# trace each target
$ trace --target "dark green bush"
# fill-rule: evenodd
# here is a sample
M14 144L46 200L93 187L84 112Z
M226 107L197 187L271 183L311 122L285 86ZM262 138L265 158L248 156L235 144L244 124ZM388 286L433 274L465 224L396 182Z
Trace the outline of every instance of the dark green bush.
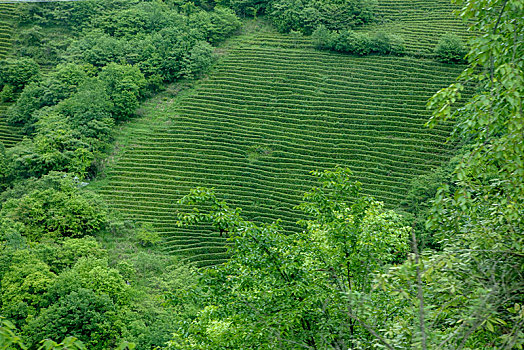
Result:
M284 32L288 32L292 30L300 31L306 34L312 33L320 24L331 30L339 30L348 29L372 21L373 17L373 2L363 0L359 1L355 0L339 1L331 0L325 1L315 0L306 2L301 0L279 0L270 2L267 9L268 15L279 31Z
M216 7L213 11L209 12L203 11L199 11L190 15L189 17L190 27L203 33L203 39L204 39L211 43L216 43L225 39L240 28L241 24L240 20L231 9L223 7Z
M21 234L34 242L46 238L60 239L64 237L81 237L98 233L108 224L107 208L98 196L89 192L83 192L78 188L78 184L73 176L67 176L62 173L51 173L50 177L61 177L59 189L49 188L42 190L36 189L16 199L9 199L3 205L0 211L0 217L7 218L21 224Z
M447 63L465 63L465 56L468 52L465 45L459 37L453 34L447 33L441 37L434 51L436 56L439 61Z
M36 79L39 73L39 66L32 58L9 58L4 60L0 61L0 87L8 85L12 86L17 91L21 90L28 83Z
M14 125L21 127L26 134L32 134L35 130L34 126L37 120L36 113L39 109L48 106L52 106L69 97L76 93L79 87L88 79L94 76L94 68L90 65L79 65L70 63L58 66L54 72L46 79L42 81L29 83L23 90L16 103L12 106L8 112L9 122Z
M349 30L337 31L331 31L324 26L320 26L313 32L312 37L316 48L360 55L377 54L390 54L399 55L404 53L405 49L402 38L396 35L389 34L384 32L370 33L362 33Z
M190 51L185 58L185 66L181 73L185 76L190 77L197 77L205 73L212 63L214 59L213 54L213 47L208 43L204 41L200 41Z

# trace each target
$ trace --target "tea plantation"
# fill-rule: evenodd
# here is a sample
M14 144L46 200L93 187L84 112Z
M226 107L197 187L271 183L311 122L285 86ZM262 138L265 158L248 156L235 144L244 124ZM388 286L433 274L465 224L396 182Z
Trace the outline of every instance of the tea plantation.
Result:
M0 4L0 60L6 57L11 47L11 38L13 26L13 16L15 4ZM15 129L8 125L5 115L7 105L0 102L0 141L7 147L12 146L22 139L19 134Z
M280 218L282 226L291 231L299 230L296 222L301 216L294 208L301 200L302 193L314 184L310 171L328 169L340 166L352 168L354 178L362 183L364 191L394 208L405 197L410 181L414 176L427 173L448 159L452 148L446 141L452 127L451 123L432 130L423 126L429 117L425 103L436 91L452 82L464 67L438 63L434 60L410 57L380 56L359 57L314 50L308 38L260 30L236 39L224 49L225 54L210 74L193 89L171 99L151 101L143 106L142 117L124 128L105 180L94 185L112 206L127 216L141 222L151 222L165 238L165 250L185 255L202 266L218 263L226 257L225 238L207 228L181 229L176 227L177 200L195 186L213 187L219 195L234 206L243 207L245 217L259 221L272 221ZM421 42L429 51L430 44Z
M467 27L458 17L451 14L456 8L451 1L443 0L435 0L429 1L419 0L407 1L385 0L379 0L376 11L377 19L377 23L366 27L364 30L381 30L394 33L401 35L404 40L407 52L412 55L427 57L433 56L433 49L441 36L445 33L453 33L465 41L475 34L467 31Z

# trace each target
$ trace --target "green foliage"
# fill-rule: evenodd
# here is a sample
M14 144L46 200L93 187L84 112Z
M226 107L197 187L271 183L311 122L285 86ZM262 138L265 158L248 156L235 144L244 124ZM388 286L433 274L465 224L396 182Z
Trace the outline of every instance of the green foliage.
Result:
M122 313L130 299L129 288L117 270L110 268L103 256L107 254L93 238L83 238L81 239L67 239L60 243L34 243L29 247L15 247L4 241L0 263L0 304L2 314L9 317L21 329L24 342L34 349L44 338L61 339L74 336L93 349L115 348L119 339L123 325Z
M6 320L2 317L0 317L1 324L0 327L0 350L12 350L19 349L24 350L28 348L23 344L21 339L16 333L16 327L10 322Z
M115 123L113 116L114 105L108 92L104 86L96 79L90 79L84 83L77 93L56 105L56 110L62 119L83 142L88 145L88 149L94 153L105 150L108 144L112 139L113 132L112 129Z
M89 346L90 349L107 349L115 346L115 340L118 339L118 317L116 307L107 295L97 295L92 290L84 289L79 289L67 295L63 296L55 303L41 312L39 316L29 322L25 329L26 333L31 335L31 343L36 344L43 338L61 339L66 336L73 335Z
M0 86L12 86L16 92L22 90L25 85L30 82L37 79L39 72L39 66L33 59L27 58L19 58L17 59L10 58L0 61Z
M468 51L464 44L458 36L448 33L441 37L436 47L434 52L438 60L442 62L449 63L460 63L465 62L465 57Z
M161 236L155 231L152 225L148 223L149 224L143 224L137 231L136 237L140 244L144 246L149 246L154 245L158 243L162 240Z
M50 271L50 267L39 259L33 253L28 250L20 250L11 255L11 259L8 270L2 275L1 282L1 289L0 298L2 314L8 317L18 325L22 325L26 318L30 318L35 316L41 307L44 307L46 300L45 293L56 277L54 273Z
M445 185L453 187L452 176L453 171L458 161L457 156L447 164L428 174L418 176L412 182L407 194L406 198L401 201L401 207L406 216L412 217L415 231L420 249L429 248L436 249L440 248L439 237L434 237L435 231L426 227L426 220L430 214L434 199L440 187Z
M314 31L311 36L314 44L315 48L320 49L324 49L328 50L332 48L335 39L337 35L334 31L329 30L328 28L323 25L319 25Z
M4 85L2 89L0 91L0 103L7 102L13 102L15 95L15 88L11 85Z
M257 15L265 12L268 4L268 0L220 0L216 3L223 6L231 7L238 15L245 17L248 16L256 17Z
M7 184L8 180L9 173L8 166L8 160L5 147L1 141L0 143L0 193L4 190Z
M42 26L63 26L78 29L89 25L92 19L97 17L101 13L125 9L140 2L136 0L110 0L102 2L90 0L79 3L58 3L54 2L43 4L24 4L27 6L20 6L16 9L22 23L36 23Z
M192 27L197 28L202 31L205 39L211 43L216 43L224 40L240 28L241 22L232 10L224 7L216 7L213 12L199 11L190 15L189 18Z
M340 30L352 28L359 25L370 22L373 18L373 10L374 4L372 1L360 0L355 1L351 0L341 1L314 1L286 0L268 2L267 12L269 17L278 30L282 32L288 32L292 30L297 30L309 35L318 25L323 25L332 30Z
M452 118L457 120L453 136L469 141L461 152L447 183L437 190L433 203L427 211L427 228L433 231L441 246L439 251L428 251L415 255L398 269L393 269L379 280L381 286L391 292L396 291L408 304L402 320L386 327L386 334L392 344L412 343L422 348L471 349L521 349L524 345L524 338L521 328L524 318L522 310L524 252L523 248L524 180L522 129L524 122L520 97L524 92L523 68L524 46L517 33L522 33L524 24L520 20L524 14L524 5L519 1L462 1L461 16L473 25L471 29L485 34L469 41L470 50L467 56L470 63L459 78L459 82L439 91L427 104L434 113L428 124L432 126ZM454 108L464 86L471 81L479 84L476 94L462 107ZM435 191L432 184L427 190Z
M371 291L372 274L383 269L406 254L409 228L404 226L400 217L391 211L385 211L380 203L359 194L360 184L351 182L349 169L338 169L332 172L314 172L321 184L304 195L304 203L299 207L311 218L303 222L306 231L291 235L283 233L278 223L259 225L241 219L240 209L232 209L224 202L217 199L213 192L199 187L181 200L181 204L191 208L180 215L181 223L190 225L205 221L228 233L232 244L232 257L227 263L209 271L206 276L211 292L197 318L177 331L168 347L173 349L214 348L240 348L257 346L261 348L302 347L322 348L348 345L361 346L360 338L369 337L369 323L387 315L377 312L373 316L360 313L358 302Z
M59 188L35 189L20 197L7 200L0 209L1 217L23 224L22 234L32 240L39 240L45 237L59 238L66 237L81 237L87 235L94 235L107 225L107 210L98 197L91 193L78 190L78 183L74 178L58 173L52 173L49 177L64 177L59 182Z
M47 78L40 82L35 82L27 85L22 92L16 104L10 108L9 113L10 123L22 127L27 134L33 133L36 121L38 120L36 113L40 108L55 105L61 101L70 97L76 93L79 87L90 77L94 76L94 71L92 66L88 65L64 64L66 65L59 65L55 71Z
M85 350L86 348L84 344L79 340L74 337L67 337L60 343L58 343L49 339L44 340L41 342L42 344L39 350L63 349L66 350Z
M325 26L320 26L313 32L312 36L316 48L321 49L331 50L359 55L380 54L384 55L389 54L400 55L404 53L405 49L402 38L396 35L383 32L369 33L357 32L349 30L345 30L338 32L328 30Z
M108 95L112 103L112 115L116 121L121 121L129 119L133 115L135 110L138 106L142 90L146 86L146 81L143 75L138 68L130 65L121 65L114 63L110 63L102 69L98 77L105 88Z
M185 57L186 62L185 67L182 71L182 74L187 77L196 77L200 76L206 72L210 67L214 60L213 50L212 46L208 42L200 41L193 47L186 58Z

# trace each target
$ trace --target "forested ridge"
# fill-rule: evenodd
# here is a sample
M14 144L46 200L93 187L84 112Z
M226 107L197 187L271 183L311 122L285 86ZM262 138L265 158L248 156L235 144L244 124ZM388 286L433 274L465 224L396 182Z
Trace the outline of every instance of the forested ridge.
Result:
M240 0L194 1L87 0L75 2L0 5L0 349L522 349L524 342L523 282L524 126L522 99L524 92L524 5L518 0L397 1L381 0Z

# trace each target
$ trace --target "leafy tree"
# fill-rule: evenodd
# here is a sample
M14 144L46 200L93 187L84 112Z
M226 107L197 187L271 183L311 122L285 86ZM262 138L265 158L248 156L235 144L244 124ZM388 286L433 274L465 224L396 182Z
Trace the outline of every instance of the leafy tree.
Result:
M0 297L2 314L8 317L18 325L22 325L26 318L36 316L40 308L44 306L46 301L45 293L56 277L50 270L49 266L41 261L32 253L28 250L20 250L11 255L11 261L7 270L3 275L1 279L1 288Z
M138 68L130 65L121 65L114 63L110 63L102 69L98 77L105 88L110 99L113 105L113 117L118 121L126 120L133 114L138 105L142 90L146 86L146 81L143 75Z
M319 49L331 49L334 45L334 40L336 35L335 32L329 30L323 25L319 25L312 34L312 39L316 48Z
M80 191L72 176L63 175L59 188L36 189L17 199L13 198L6 201L0 210L1 216L23 224L23 235L32 240L39 240L45 237L57 238L68 237L80 237L97 233L107 224L107 210L98 197L91 193ZM52 172L51 177L60 175Z
M324 25L331 30L346 30L362 24L370 22L373 18L373 11L374 3L371 1L360 0L334 1L324 1L281 0L269 2L267 11L270 18L279 31L286 32L294 30L309 34L320 25Z
M39 316L29 322L24 330L30 337L30 343L35 344L46 338L57 339L61 339L67 336L74 336L89 346L90 349L105 349L114 347L116 342L119 338L118 325L119 321L116 307L108 295L97 295L91 290L82 288L62 297L55 303L41 312Z
M94 29L84 34L81 39L74 41L68 48L65 54L65 58L71 62L84 62L97 67L102 67L112 62L120 62L125 56L126 49L127 47L124 40L120 40L105 33L99 29Z
M403 39L399 36L390 34L383 32L368 33L356 32L351 30L333 31L328 30L325 26L321 25L314 31L312 35L316 48L331 50L359 55L378 54L391 54L400 55L404 53L405 49Z
M27 58L16 58L18 59L10 58L0 61L0 86L10 85L17 91L21 90L27 83L37 79L39 72L39 66L33 59Z
M96 79L92 79L85 82L74 95L58 104L56 109L79 135L82 140L87 143L94 152L103 151L112 138L112 130L114 123L112 112L114 107L110 96L102 84Z
M435 49L435 54L438 60L447 63L461 63L465 62L465 55L467 54L467 50L464 44L459 37L453 34L447 33L441 37Z
M203 32L203 39L213 43L219 42L225 39L234 32L239 29L241 24L238 18L231 9L222 7L216 7L213 12L199 11L189 15L190 27Z
M210 67L214 60L213 50L212 46L208 42L200 41L193 47L185 58L185 66L181 73L186 76L191 77L197 77L205 73Z
M315 172L321 182L321 188L314 188L304 195L304 203L299 207L312 218L304 222L305 232L288 236L280 230L278 223L259 225L243 220L240 215L240 209L231 209L207 189L196 189L180 201L184 205L204 204L209 211L196 207L181 214L181 223L192 224L207 220L219 229L229 233L232 244L232 257L226 264L209 272L206 278L211 290L202 310L195 320L178 330L167 348L178 349L205 348L243 348L248 347L271 348L332 348L361 347L374 331L372 325L387 314L361 312L360 302L372 289L372 274L401 259L406 254L409 228L404 226L400 217L392 211L384 211L382 204L359 194L360 184L349 182L349 170L338 169L333 172Z
M268 5L268 1L264 0L218 0L217 4L228 7L230 7L239 15L244 17L251 16L255 17L259 14L264 13Z
M34 133L35 124L38 120L38 115L36 113L40 108L48 106L53 106L65 99L71 97L86 80L94 75L93 65L80 65L70 64L59 65L55 71L46 79L40 82L30 83L25 87L15 105L10 108L9 113L9 120L11 124L23 127L25 132L28 134Z
M451 178L451 186L446 184L438 189L427 219L427 224L441 244L440 250L416 253L404 265L386 274L380 282L385 289L396 292L409 303L400 325L389 324L385 333L391 344L411 344L423 349L437 348L462 349L518 349L524 346L522 327L524 316L522 309L524 290L523 284L524 178L522 130L524 124L521 97L524 92L524 43L522 39L524 7L521 1L502 0L498 1L459 1L463 5L460 15L472 25L472 30L485 34L470 40L468 58L470 65L461 75L458 82L438 92L428 103L433 115L428 124L432 126L440 121L456 118L455 136L469 141L454 168ZM453 108L466 83L478 83L477 92L463 107Z
M26 348L24 344L23 345L22 340L16 333L16 327L10 322L6 320L2 317L0 317L1 324L0 327L0 350L9 350L20 349L25 350Z
M143 246L149 246L154 245L162 240L162 237L158 234L150 223L146 223L146 224L141 225L141 227L137 230L136 237L139 243Z

